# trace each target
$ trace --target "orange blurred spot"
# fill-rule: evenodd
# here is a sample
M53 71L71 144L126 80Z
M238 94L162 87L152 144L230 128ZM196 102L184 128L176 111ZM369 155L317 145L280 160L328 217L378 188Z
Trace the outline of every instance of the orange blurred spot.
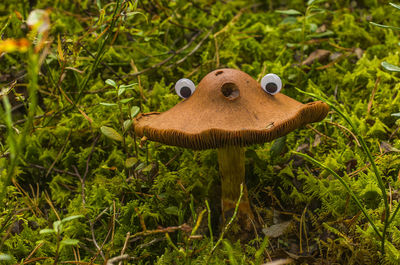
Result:
M18 19L22 21L23 19L23 18L20 12L16 11L14 11L14 12Z
M26 38L22 38L20 39L10 39L0 40L0 53L4 52L8 52L7 53L18 51L16 52L26 52L28 49L30 44L29 40L25 39Z

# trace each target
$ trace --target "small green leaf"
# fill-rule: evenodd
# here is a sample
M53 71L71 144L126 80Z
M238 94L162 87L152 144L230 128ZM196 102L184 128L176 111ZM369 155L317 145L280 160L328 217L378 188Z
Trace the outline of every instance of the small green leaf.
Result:
M8 261L12 259L12 257L10 255L6 254L0 254L0 261Z
M43 229L38 233L43 234L55 233L57 232L53 229Z
M137 106L133 106L131 109L131 118L132 118L136 117L139 112L140 112L140 108Z
M387 28L396 30L400 30L400 27L396 27L387 25L378 24L378 23L371 22L369 23L375 26L377 26L383 28Z
M272 158L274 158L280 155L284 149L286 145L286 136L282 136L284 137L277 138L273 143L270 149L270 153Z
M85 216L82 215L75 215L67 217L66 217L60 221L63 223L76 219L83 217Z
M311 13L315 13L313 14L318 13L325 13L326 11L325 9L321 8L310 8L309 11ZM309 15L308 17L310 17Z
M398 117L400 117L400 113L392 113L391 116Z
M128 168L130 168L134 166L138 161L139 160L135 157L132 157L128 158L125 162L125 166Z
M134 99L132 96L131 98L123 99L119 101L124 104L129 102L133 100Z
M147 165L142 171L143 172L145 172L145 173L150 171L153 167L153 165L151 164Z
M138 171L144 168L145 167L145 163L141 163L134 169L137 171Z
M64 239L59 243L62 245L77 245L79 242L79 240L75 239Z
M146 23L148 21L147 16L142 12L135 11L133 12L129 12L125 15L129 16L133 16L137 14L141 15L146 19Z
M122 141L123 139L123 137L114 129L106 126L102 126L100 129L103 134L107 137L114 140L118 141Z
M59 220L54 222L53 223L53 230L57 233L61 232L62 228L61 220L60 222Z
M309 0L307 3L308 7L309 6L313 4L321 3L327 1L325 0Z
M117 106L117 104L116 103L112 103L100 102L100 105L107 106Z
M121 85L118 91L118 96L120 96L125 92L126 88L122 86Z
M110 79L108 79L104 82L107 84L116 88L117 86L117 85L114 80Z
M133 84L125 85L121 85L120 88L130 88L138 84L136 83L131 83Z
M396 72L400 72L400 67L396 66L397 65L393 65L385 61L381 63L381 66L387 70L389 71Z
M323 38L331 36L335 34L333 31L328 30L325 32L319 33L307 35L307 39L310 39Z
M133 123L131 119L127 120L125 120L123 124L123 127L124 131L125 131L131 127L132 123Z
M96 3L99 10L103 9L102 8L101 1L100 0L96 0Z
M174 215L178 216L179 215L179 211L177 207L175 206L172 206L165 208L165 212L170 215Z
M294 9L289 9L287 10L277 10L274 12L287 15L301 15L303 14L299 11Z

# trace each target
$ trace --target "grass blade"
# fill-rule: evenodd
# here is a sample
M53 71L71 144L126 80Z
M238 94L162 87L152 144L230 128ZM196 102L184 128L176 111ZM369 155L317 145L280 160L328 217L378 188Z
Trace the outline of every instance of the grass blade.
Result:
M371 22L369 23L375 26L383 28L396 30L400 30L400 27L396 27L388 25L379 24L374 22Z
M330 102L326 99L320 96L313 93L306 92L296 88L300 92L323 101L329 105L333 109L349 124L360 143L365 154L366 154L375 174L378 185L381 191L384 203L385 209L385 213L384 228L381 239L382 241L382 245L381 250L384 254L384 247L386 230L387 230L390 213L388 200L384 183L376 165L375 161L372 156L371 152L363 138L360 135L357 128L346 114L339 109L336 105Z
M375 225L373 221L362 205L360 201L354 192L350 189L349 185L345 182L343 178L341 177L334 171L332 169L311 157L306 154L294 151L291 152L295 154L302 157L328 171L344 186L346 190L355 202L357 206L362 212L369 222L378 236L382 239L382 235L381 234Z

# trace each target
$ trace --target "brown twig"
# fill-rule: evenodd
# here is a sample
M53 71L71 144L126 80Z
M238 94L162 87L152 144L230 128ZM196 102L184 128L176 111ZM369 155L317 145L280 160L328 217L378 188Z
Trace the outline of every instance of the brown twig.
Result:
M212 31L212 29L208 31L208 32L192 50L185 56L179 60L174 63L170 64L171 65L166 66L166 68L170 68L183 62L189 57L197 51L208 37L209 37Z
M115 228L116 214L116 204L114 199L113 201L113 208L112 223L112 228L111 237L112 247L113 245L115 232Z
M71 175L72 176L76 176L74 177L78 176L77 174L72 172L58 169L53 167L52 171L63 174ZM48 169L42 166L30 163L27 164L30 166L38 169L45 170L47 171Z
M38 115L33 117L34 121L36 119L39 119L45 117L51 116L54 112L52 111L49 112L42 115ZM22 120L18 120L13 123L13 126L24 123L28 120L26 119L20 119ZM7 128L7 126L3 124L0 124L0 128Z
M121 252L120 256L124 255L124 253L127 247L129 238L130 236L130 232L127 232L125 241L122 249ZM122 264L122 261L121 261L117 264L120 265Z
M328 123L338 127L339 128L344 130L350 134L351 134L355 141L359 147L361 146L357 138L352 131L347 128L344 126L334 122L329 122L328 120Z
M358 173L367 169L371 164L368 162L367 161L364 167L363 165L363 167L356 170L348 174L349 177L353 176L358 175ZM387 152L380 154L374 161L375 161L376 164Z
M372 108L373 104L374 97L381 79L379 75L378 78L376 80L375 85L372 91L370 100L368 104L368 106L367 113L369 114Z
M35 216L43 216L43 213L38 206L38 198L36 203L35 200L31 198L29 194L24 190L14 178L11 179L11 180L14 185L27 199L30 203L31 204L26 203L28 207L32 212ZM36 209L37 212L35 212ZM34 209L35 207L35 210Z
M23 263L24 265L27 264L35 262L42 260L48 259L50 257L36 257L38 258L33 258L29 260L25 260Z
M62 261L59 263L66 264L73 264L88 265L101 265L99 264L94 263L92 262L78 261L74 261L70 260L72 261Z
M161 234L174 232L178 230L180 230L186 232L190 232L192 228L188 225L185 223L179 226L175 226L163 228L152 230L148 230L136 233L135 234L130 236L130 238L136 238L140 236L145 236L163 233Z
M101 216L107 212L108 208L105 208L95 219L93 222L89 220L89 222L92 238L93 243L95 246L97 250L97 252L94 258L96 258L99 253L102 256L103 260L106 260L106 258L102 250L102 248L107 240L109 235L110 235L111 230L110 228L106 236L106 237L101 246L100 247L96 239L94 229L94 225L101 217Z
M335 140L335 139L328 136L322 133L313 127L309 124L308 124L305 126L309 129L310 129L319 135L324 137L328 139L329 140L334 141L332 142L337 142L337 140Z
M33 255L44 243L45 242L42 242L38 244L31 252L25 260L28 261L26 260L30 260L30 259ZM25 264L25 263L26 262L22 263Z
M81 183L81 194L83 207L85 207L85 183L87 175L89 171L89 163L91 159L93 153L98 140L100 137L100 135L98 135L95 139L92 145L91 150L86 161L86 166L85 171L83 176L80 175L78 170L74 165L73 167L75 171L75 177L76 175L79 179Z
M134 209L139 218L140 224L143 231L147 231L147 228L145 224L143 216L141 215L138 208L136 206Z
M55 214L58 220L60 221L61 219L53 204L49 195L47 191L46 190L44 194L45 194L44 198L45 196L45 199Z
M64 144L61 148L53 162L50 166L46 173L45 178L49 177L48 176L51 172L53 168L61 156L62 152L63 154L64 149L67 145L72 132L72 129L71 129L68 134Z
M113 265L115 263L125 260L130 259L130 256L128 254L124 254L124 255L119 256L111 258L112 259L107 260L107 261L106 265Z
M147 101L147 100L144 95L143 88L141 84L141 80L140 75L137 76L139 91L140 95L143 100ZM135 64L133 59L131 59L130 64L132 68L135 72L139 72L138 71L136 64ZM142 107L141 105L140 107Z

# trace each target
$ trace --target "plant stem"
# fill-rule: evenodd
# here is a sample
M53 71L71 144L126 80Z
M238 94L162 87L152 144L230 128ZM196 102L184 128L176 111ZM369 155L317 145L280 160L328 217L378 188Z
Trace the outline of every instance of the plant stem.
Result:
M54 261L53 265L56 265L58 262L59 257L60 243L60 233L58 230L57 235L56 250L55 254Z
M113 30L115 26L115 24L119 17L117 14L119 10L121 0L117 0L110 26L102 42L98 48L95 59L90 69L89 74L85 76L85 78L81 83L79 89L79 93L77 97L76 102L75 104L78 105L80 99L87 85L90 78L97 68L98 65L104 53L105 49L105 47L108 41L113 33Z
M206 264L209 264L209 262L208 262L211 257L212 254L216 249L222 241L225 234L229 229L237 215L240 206L241 200L244 194L244 183L242 183L239 189L240 191L238 199L235 205L234 212L228 223L226 225L222 231L220 236L217 242L213 247L210 252L206 260Z
M213 247L213 235L211 221L211 212L209 204L207 200L205 201L206 205L208 214L208 225L210 236L211 247Z

